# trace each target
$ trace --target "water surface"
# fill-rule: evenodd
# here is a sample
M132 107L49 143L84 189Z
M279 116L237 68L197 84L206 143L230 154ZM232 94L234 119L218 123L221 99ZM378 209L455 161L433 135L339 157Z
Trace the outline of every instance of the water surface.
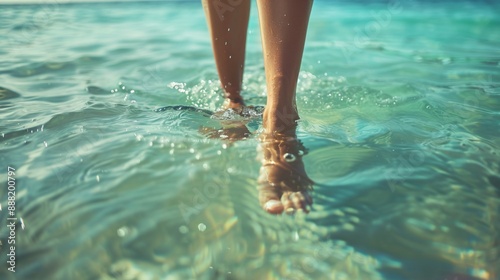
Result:
M297 134L310 152L303 158L308 175L318 183L313 192L314 210L308 215L272 217L261 210L257 198L259 117L247 121L254 136L232 143L219 139L209 139L199 133L200 127L220 128L220 122L203 113L221 108L222 99L201 4L197 2L79 4L9 5L0 8L0 143L1 181L7 182L7 166L16 168L16 217L23 219L25 229L19 224L16 233L16 273L7 272L7 186L0 188L1 218L1 279L432 279L499 279L500 182L499 171L500 60L499 5L493 2L469 2L437 3L413 1L383 2L374 4L315 1L297 93L300 121ZM249 105L265 105L265 81L257 15L254 3L249 30L244 95ZM190 105L203 111L156 110L164 106Z

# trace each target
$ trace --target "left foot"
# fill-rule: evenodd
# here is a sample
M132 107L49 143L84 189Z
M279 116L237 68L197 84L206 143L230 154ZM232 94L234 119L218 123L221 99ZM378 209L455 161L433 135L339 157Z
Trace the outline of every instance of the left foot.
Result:
M216 139L227 140L232 142L245 139L251 136L251 132L250 132L245 124L240 122L238 122L230 126L224 126L223 128L217 129L206 127L201 127L198 131L207 137L212 139Z
M243 99L241 98L229 99L231 98L226 98L223 104L223 108L221 109L225 110L230 109L237 110L241 109L244 105Z
M234 141L245 139L251 136L252 133L249 131L246 125L251 118L257 117L262 115L262 107L246 106L244 105L242 100L238 102L230 101L232 99L226 98L222 109L215 112L211 117L212 118L220 121L222 125L222 128L217 129L205 127L200 128L200 132L210 138Z

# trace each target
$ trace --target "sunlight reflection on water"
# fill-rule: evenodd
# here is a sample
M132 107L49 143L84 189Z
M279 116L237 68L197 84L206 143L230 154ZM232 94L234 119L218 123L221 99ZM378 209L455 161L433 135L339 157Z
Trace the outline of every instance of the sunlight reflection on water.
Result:
M0 43L0 163L17 168L17 214L21 219L17 231L18 279L236 279L346 279L452 279L465 276L491 280L498 276L498 239L500 203L498 109L500 104L497 18L487 4L467 5L468 13L451 2L431 5L412 1L422 9L406 6L362 45L353 42L356 31L374 20L365 11L383 12L388 6L316 2L297 92L297 103L301 116L297 133L304 146L304 163L307 175L317 183L312 193L314 202L311 213L277 217L266 214L259 204L257 188L262 150L258 152L262 108L266 94L255 8L250 26L244 94L248 104L254 106L241 120L249 130L244 140L232 141L217 134L226 120L235 121L235 114L214 113L223 102L199 3L60 5L54 25L42 25L32 37L25 37L34 6L8 6L0 11L0 28L23 37ZM7 204L6 189L1 188L0 202L4 211ZM5 270L0 270L0 279L15 279ZM2 244L7 244L5 228L0 233ZM1 221L8 214L0 211Z

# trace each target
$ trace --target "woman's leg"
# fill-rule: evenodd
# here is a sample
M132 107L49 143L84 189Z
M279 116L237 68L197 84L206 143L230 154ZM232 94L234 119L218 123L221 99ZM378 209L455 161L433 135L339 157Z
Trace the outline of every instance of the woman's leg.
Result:
M313 0L257 0L263 46L264 58L268 96L266 108L264 114L263 124L267 133L281 132L292 126L299 118L296 106L295 97L295 93L302 56L308 23Z
M250 8L250 0L229 0L225 1L217 0L202 0L207 20L212 42L213 51L222 87L225 93L226 102L225 105L228 108L236 108L243 105L243 99L240 94L241 94L245 55L246 38Z
M307 207L312 204L312 199L308 192L311 188L313 182L307 177L301 157L304 151L300 149L300 143L295 136L296 121L300 118L296 107L295 94L309 18L313 0L257 0L259 12L264 58L268 96L263 118L265 133L261 136L264 155L259 184L259 200L264 209L270 213L278 214L284 211L292 211L301 209L307 212Z

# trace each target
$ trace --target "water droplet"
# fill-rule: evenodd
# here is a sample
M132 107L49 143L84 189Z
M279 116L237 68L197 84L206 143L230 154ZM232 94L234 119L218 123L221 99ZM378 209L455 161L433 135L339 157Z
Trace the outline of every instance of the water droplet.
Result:
M229 59L233 58L231 57L233 56L229 56Z
M230 29L229 27L227 31L228 31L229 33Z
M185 234L189 232L189 229L185 226L184 225L179 227L179 232Z
M117 235L120 237L124 237L130 233L130 229L129 228L124 226L124 227L119 228L117 231Z
M285 161L288 162L294 162L296 160L296 156L290 153L285 153L284 156L283 155Z
M96 181L99 182L100 182L100 176L98 175L96 175Z
M194 153L195 151L195 149L194 148L190 148L189 151L190 153Z
M447 57L443 57L445 58L441 58L441 63L444 65L450 64L451 62L451 58Z
M206 229L207 228L205 224L204 223L200 223L198 226L199 231L204 232Z
M132 94L135 93L135 90L130 90L131 95Z
M223 145L222 143L222 148L225 149L227 149L227 145L225 142Z
M223 154L222 153L221 150L218 150L217 153L219 155Z
M345 223L342 227L345 231L353 231L355 230L355 226L349 223Z
M25 227L25 224L23 219L21 218L19 218L21 226L21 227L24 231Z
M46 141L43 142L45 147L48 147L48 145Z
M227 41L223 44L227 45L228 44Z

